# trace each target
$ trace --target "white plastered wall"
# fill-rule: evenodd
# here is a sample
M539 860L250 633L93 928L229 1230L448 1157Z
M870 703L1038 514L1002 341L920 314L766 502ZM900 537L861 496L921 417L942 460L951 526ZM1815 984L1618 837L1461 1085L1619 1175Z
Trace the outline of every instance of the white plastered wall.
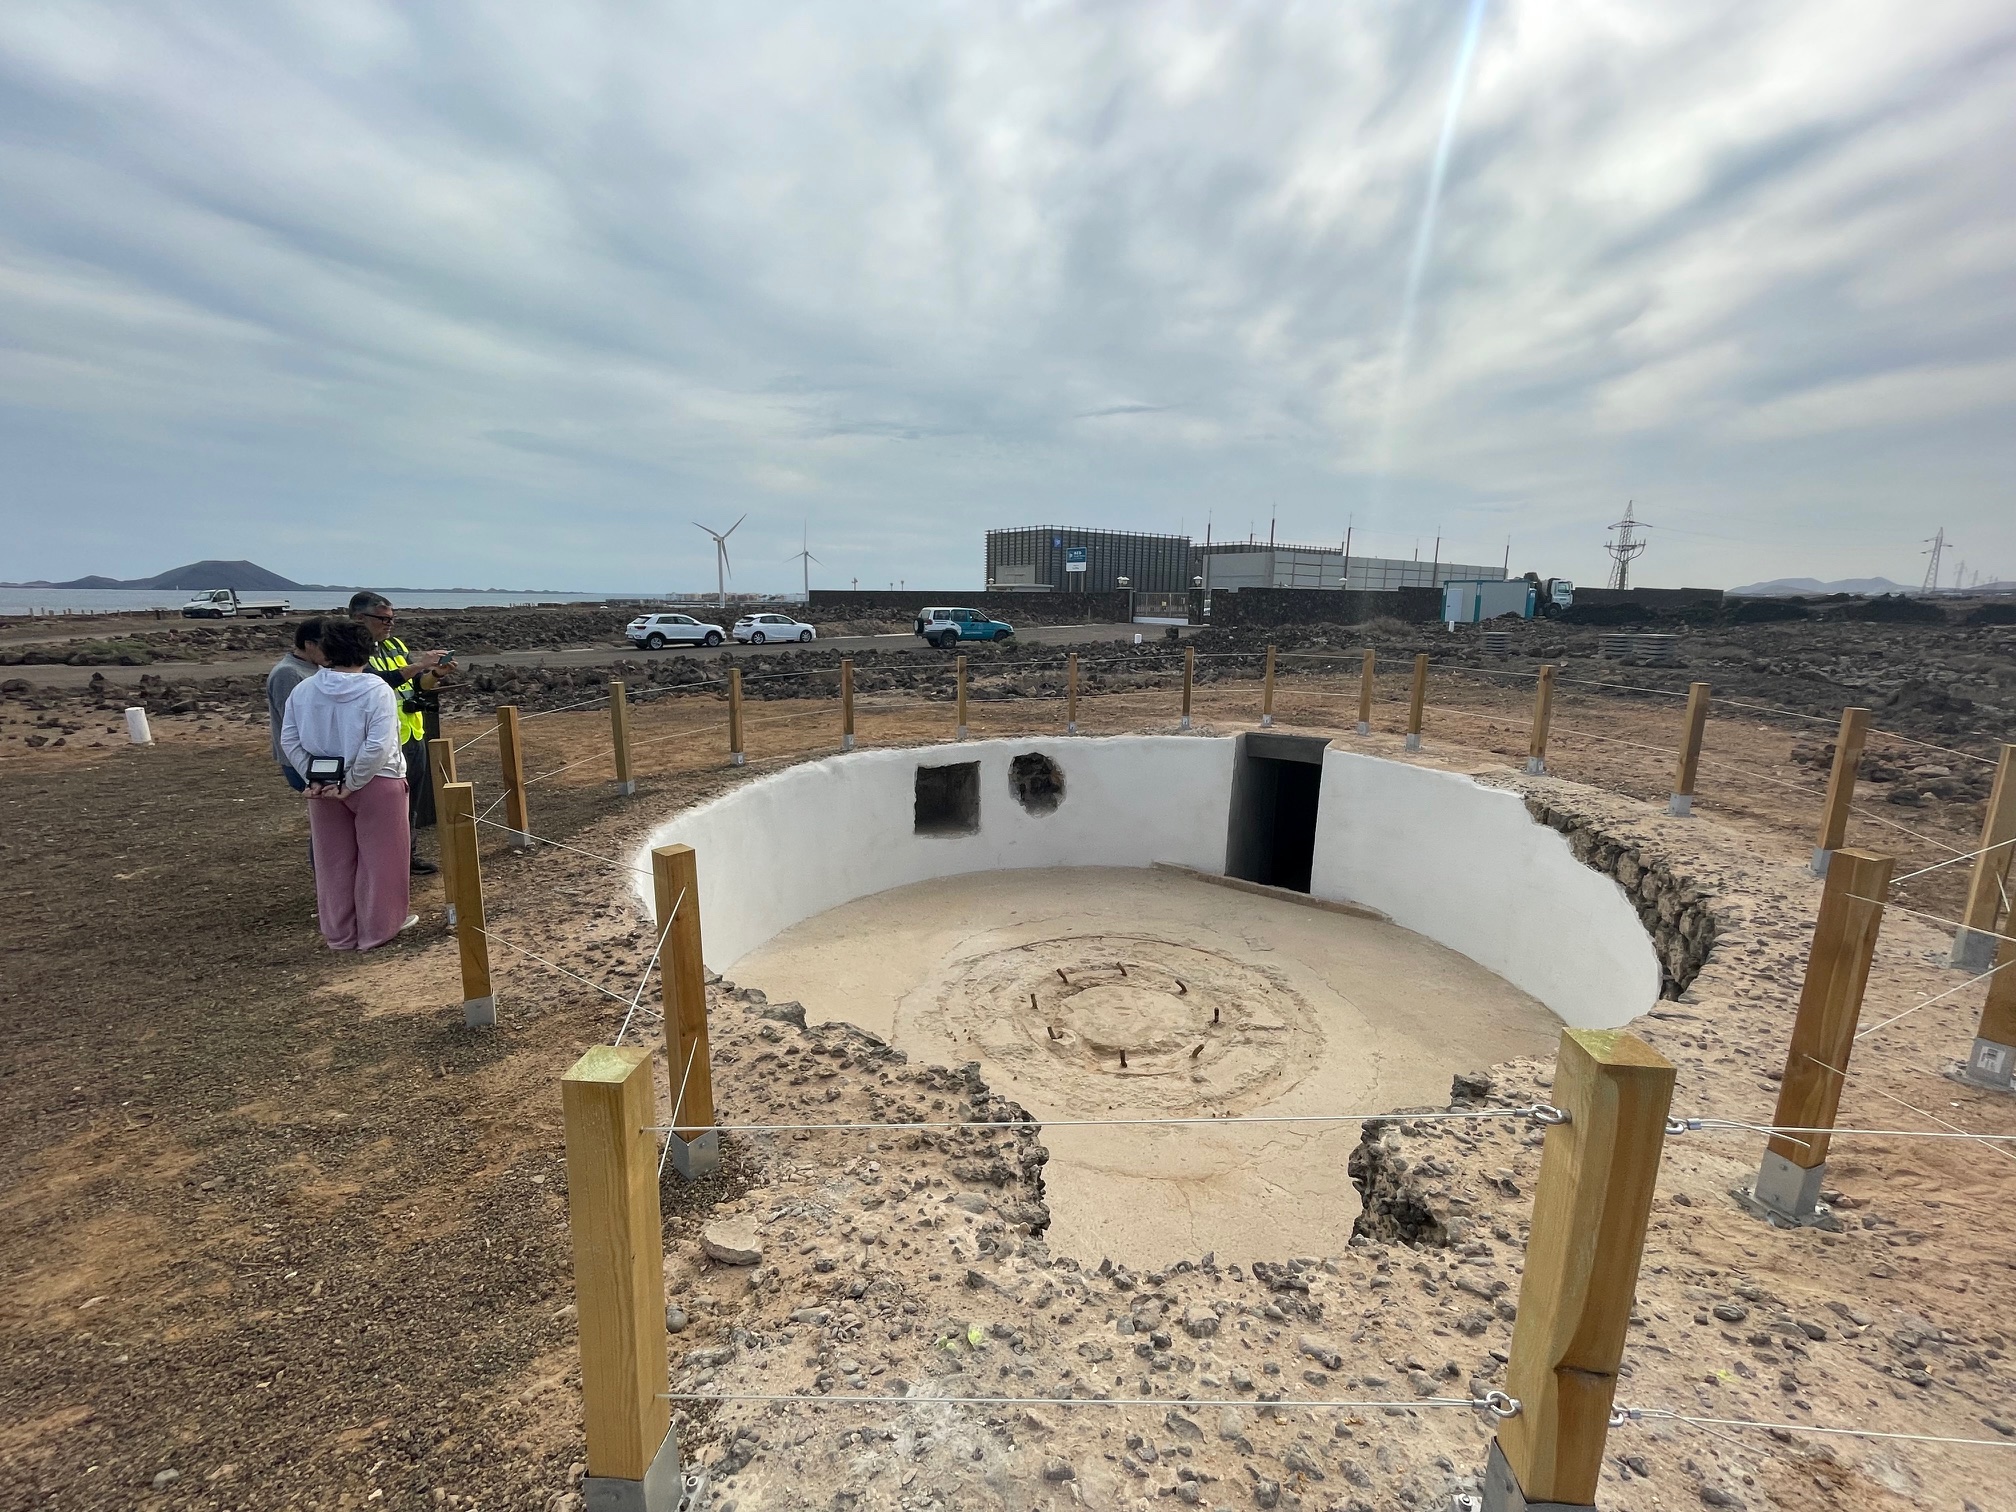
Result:
M1150 736L1002 741L852 753L792 767L673 818L654 832L639 855L638 895L650 905L649 848L683 842L697 850L708 962L724 971L786 927L856 898L940 876L1009 868L1143 866L1165 860L1216 873L1224 864L1236 743L1232 738ZM1311 891L1317 897L1365 904L1506 978L1576 1027L1611 1027L1630 1021L1656 1002L1661 975L1650 942L1619 885L1576 861L1562 836L1532 819L1515 793L1481 787L1462 775L1332 749L1325 754ZM967 836L921 836L913 833L915 768L971 761L980 763L980 830ZM1063 769L1066 798L1052 814L1029 815L1009 789L1009 763L1025 751L1046 754Z
M1119 737L972 742L923 748L858 752L791 767L672 819L653 834L639 862L648 872L650 847L685 842L697 851L708 964L723 970L788 926L858 897L936 877L996 869L1089 866L1145 867L1164 860L1217 872L1223 864L1235 744L1212 738ZM913 833L916 768L965 762L980 763L980 830L970 835L920 836ZM1030 751L1050 756L1064 773L1065 799L1046 816L1027 813L1009 789L1011 759ZM650 903L649 877L639 876L639 894Z
M1614 1027L1627 1023L1657 1002L1662 977L1651 943L1619 884L1576 860L1563 835L1533 820L1518 793L1478 785L1466 776L1334 749L1325 752L1311 890L1318 896L1361 902L1479 963L1540 1000L1572 1027Z

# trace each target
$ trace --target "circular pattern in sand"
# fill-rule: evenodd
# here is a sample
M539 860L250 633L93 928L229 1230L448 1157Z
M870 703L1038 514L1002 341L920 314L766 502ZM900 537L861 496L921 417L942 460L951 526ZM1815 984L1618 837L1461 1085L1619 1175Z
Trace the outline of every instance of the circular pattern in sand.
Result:
M1310 1007L1295 989L1267 969L1206 949L1148 936L1103 933L1054 937L965 957L937 980L927 1010L940 1027L1058 1107L1095 1113L1123 1106L1151 1111L1234 1112L1269 1101L1318 1061L1323 1040Z

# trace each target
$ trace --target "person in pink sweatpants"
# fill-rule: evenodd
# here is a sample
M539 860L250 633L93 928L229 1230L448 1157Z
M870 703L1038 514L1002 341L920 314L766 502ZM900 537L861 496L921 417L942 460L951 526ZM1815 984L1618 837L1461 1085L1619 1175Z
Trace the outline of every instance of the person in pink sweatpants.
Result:
M291 693L284 708L281 747L289 764L305 780L317 889L319 928L333 949L366 950L385 944L418 920L409 910L410 848L407 785L394 697L386 682L365 670L371 643L360 625L332 619L325 625L322 649L325 664Z
M379 775L358 789L311 801L309 808L321 932L331 949L369 950L394 938L409 919L410 845L407 784L404 778Z

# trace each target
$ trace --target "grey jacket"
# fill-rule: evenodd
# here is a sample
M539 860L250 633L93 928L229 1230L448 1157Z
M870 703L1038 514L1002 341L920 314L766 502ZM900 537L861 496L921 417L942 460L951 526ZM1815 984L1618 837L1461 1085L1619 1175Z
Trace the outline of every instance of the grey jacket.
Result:
M317 669L315 664L291 651L276 663L269 673L266 688L272 734L272 751L274 762L285 765L286 758L282 748L281 735L285 707L295 688L313 676Z

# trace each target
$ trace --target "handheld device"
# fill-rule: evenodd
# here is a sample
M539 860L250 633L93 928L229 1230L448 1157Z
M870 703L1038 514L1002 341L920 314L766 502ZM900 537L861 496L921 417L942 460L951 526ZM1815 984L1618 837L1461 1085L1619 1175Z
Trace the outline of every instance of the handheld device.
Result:
M345 758L338 756L311 756L308 760L308 768L303 777L312 786L322 785L342 786L345 775Z

